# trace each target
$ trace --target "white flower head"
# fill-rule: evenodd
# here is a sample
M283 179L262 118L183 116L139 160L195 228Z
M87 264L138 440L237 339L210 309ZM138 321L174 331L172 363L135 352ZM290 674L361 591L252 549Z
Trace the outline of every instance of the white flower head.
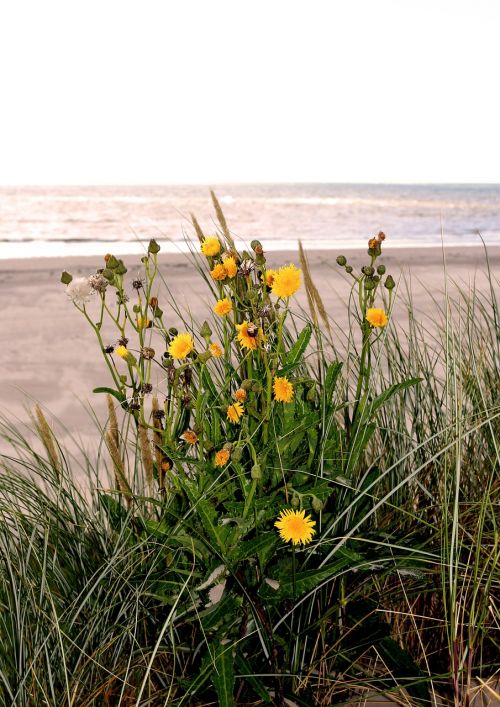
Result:
M68 285L66 289L66 293L75 305L81 306L88 302L94 291L89 281L89 278L83 277L79 277L73 279Z
M109 284L108 279L104 278L102 274L99 273L91 275L88 279L88 282L93 290L101 293L104 292Z

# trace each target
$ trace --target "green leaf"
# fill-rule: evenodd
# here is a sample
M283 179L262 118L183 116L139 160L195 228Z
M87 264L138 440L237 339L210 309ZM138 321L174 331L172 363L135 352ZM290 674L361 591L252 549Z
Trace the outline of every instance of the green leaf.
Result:
M368 443L375 432L376 426L374 423L366 424L367 423L362 423L361 427L357 427L353 435L350 447L347 454L347 465L345 469L345 473L347 478L355 468L363 453Z
M325 378L324 388L324 392L326 400L330 400L332 396L339 376L343 366L342 362L334 362L328 366L327 372Z
M267 533L254 539L241 542L236 546L234 553L231 559L238 562L257 556L262 566L265 565L267 559L278 543L278 536L274 533Z
M365 413L369 418L372 418L376 411L381 407L392 397L399 392L415 385L422 381L422 378L413 378L399 383L393 384L372 401L366 404Z
M241 675L245 675L241 679L245 680L264 703L271 704L272 702L271 696L265 687L262 681L256 677L250 664L239 650L235 658L235 664Z
M234 693L235 683L233 649L231 644L223 645L220 643L214 648L214 669L212 675L213 683L217 693L220 707L232 707L236 704L234 698Z
M283 376L292 370L301 363L305 351L309 343L313 329L309 323L301 332L297 340L286 356L284 366L276 375L279 376Z
M103 393L108 394L116 398L121 404L126 401L126 396L122 392L112 389L108 387L98 387L93 389L93 393Z
M62 284L68 285L72 282L73 276L69 273L67 271L63 271L61 275L61 276L60 280Z
M291 573L287 572L275 578L280 582L279 588L275 590L266 583L262 584L258 591L259 596L264 599L270 600L275 599L286 599L297 598L310 591L323 582L333 577L344 569L353 565L353 558L350 556L344 556L339 558L336 562L320 569L308 570L296 574L295 588Z
M193 617L193 623L201 623L205 632L233 622L238 615L241 608L242 600L240 597L236 598L231 595L226 595L216 604L201 611L198 610L195 617Z

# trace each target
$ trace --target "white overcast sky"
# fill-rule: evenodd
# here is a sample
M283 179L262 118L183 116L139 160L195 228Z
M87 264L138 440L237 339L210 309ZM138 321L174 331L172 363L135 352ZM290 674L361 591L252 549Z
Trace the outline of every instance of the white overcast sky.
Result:
M108 184L253 182L260 181L380 182L500 182L500 0L135 0L3 0L0 5L0 184Z

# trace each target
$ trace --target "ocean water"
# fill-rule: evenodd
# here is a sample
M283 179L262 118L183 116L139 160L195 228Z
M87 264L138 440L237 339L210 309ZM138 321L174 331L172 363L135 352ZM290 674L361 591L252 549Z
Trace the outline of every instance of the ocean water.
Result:
M488 245L500 245L500 185L428 185L269 184L265 185L219 185L214 188L224 210L228 224L236 239L248 243L255 238L260 239L267 250L295 249L299 239L310 249L366 248L367 239L382 230L387 234L386 247L423 246L441 246L441 232L446 245L461 247L480 244L479 231ZM56 256L141 253L150 238L156 238L167 252L186 251L186 240L195 239L189 216L195 214L206 233L214 232L215 224L208 186L73 186L69 187L0 187L0 258L26 258Z

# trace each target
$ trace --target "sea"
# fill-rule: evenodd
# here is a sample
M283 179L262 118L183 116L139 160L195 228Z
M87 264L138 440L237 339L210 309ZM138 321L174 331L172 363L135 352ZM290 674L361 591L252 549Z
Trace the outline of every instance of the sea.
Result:
M448 246L465 247L482 244L481 237L487 245L500 245L500 185L435 184L419 185L344 184L228 184L224 185L108 186L0 187L0 259L61 256L100 255L106 252L122 255L143 252L149 239L155 238L166 252L185 252L196 239L190 216L195 215L207 235L216 231L216 220L209 189L214 189L224 212L229 227L239 245L259 238L266 250L295 250L299 240L309 249L365 248L369 238L382 231L387 235L386 248L411 246L440 247L443 243Z

